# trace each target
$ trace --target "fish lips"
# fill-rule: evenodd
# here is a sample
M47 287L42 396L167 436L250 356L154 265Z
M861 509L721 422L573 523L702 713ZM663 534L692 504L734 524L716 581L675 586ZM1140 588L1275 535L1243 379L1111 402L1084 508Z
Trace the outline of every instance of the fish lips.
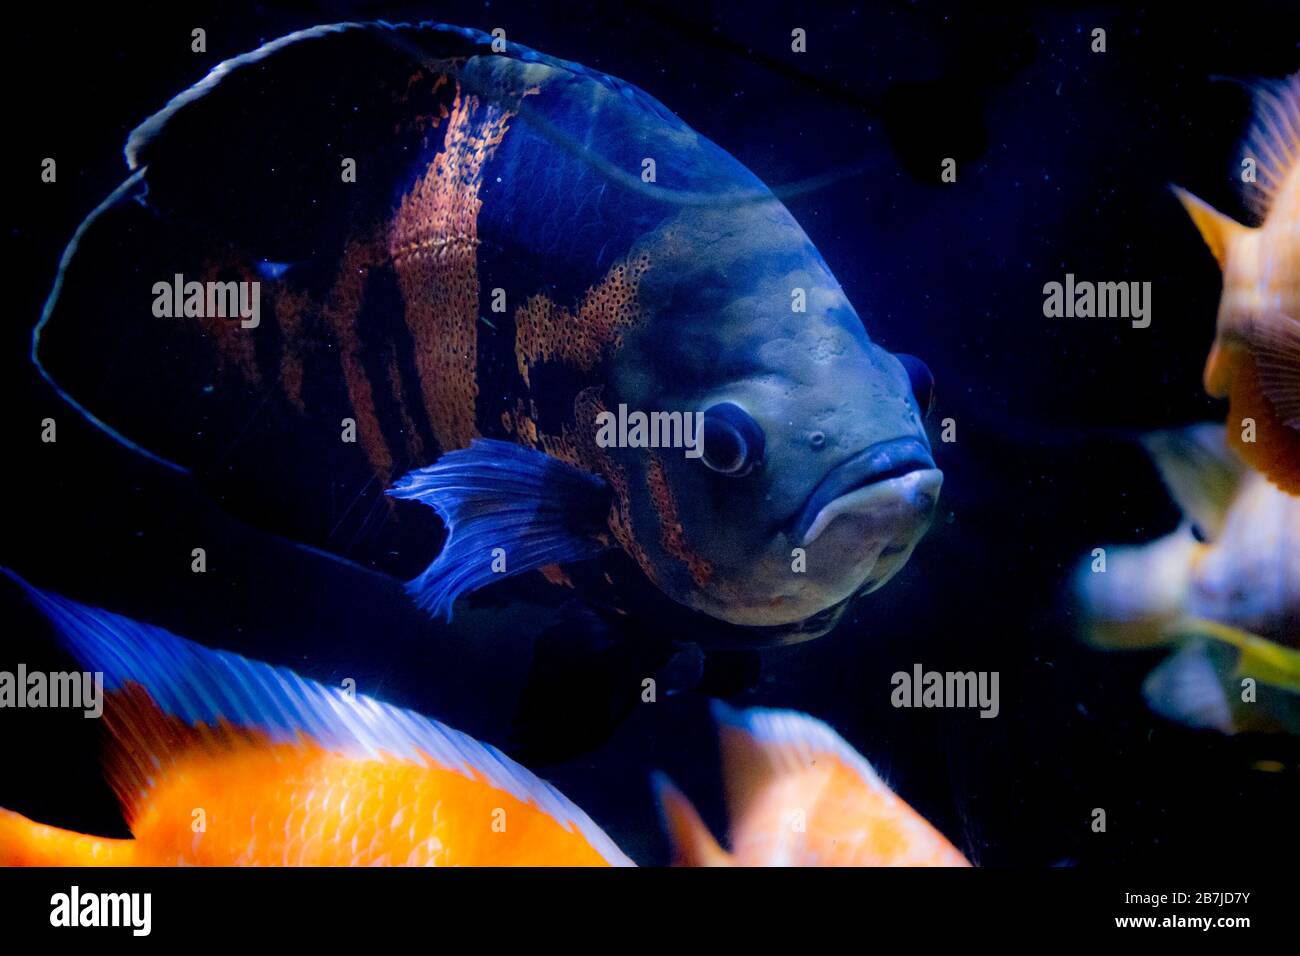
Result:
M855 454L829 471L812 493L795 521L792 537L802 547L808 547L841 517L856 516L867 522L880 525L882 530L896 529L899 538L916 535L928 525L933 512L942 478L926 445L914 436L877 443Z

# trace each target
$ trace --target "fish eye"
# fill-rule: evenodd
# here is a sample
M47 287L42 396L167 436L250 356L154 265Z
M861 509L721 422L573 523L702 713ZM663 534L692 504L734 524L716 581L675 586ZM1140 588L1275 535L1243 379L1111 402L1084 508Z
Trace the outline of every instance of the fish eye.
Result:
M763 430L747 411L732 403L726 402L713 405L704 412L702 461L712 470L733 477L744 476L762 462L765 442Z
M897 353L896 358L900 361L908 375L912 391L923 417L929 414L933 404L934 394L934 377L927 365L917 357L903 353Z

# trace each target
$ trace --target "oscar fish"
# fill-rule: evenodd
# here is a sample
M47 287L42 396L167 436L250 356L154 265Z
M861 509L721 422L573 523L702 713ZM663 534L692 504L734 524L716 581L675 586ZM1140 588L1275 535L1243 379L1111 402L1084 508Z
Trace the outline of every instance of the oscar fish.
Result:
M263 865L581 866L632 865L630 861L591 819L557 790L495 749L423 715L304 679L292 671L195 644L168 632L37 588L5 569L53 626L61 644L87 671L102 672L106 694L103 716L108 738L106 768L133 836L129 839L104 838L50 827L0 808L0 865L75 866Z
M1180 188L1175 190L1223 272L1223 289L1217 316L1215 338L1204 369L1205 389L1211 396L1229 398L1229 437L1236 452L1285 491L1300 495L1300 72L1284 80L1256 84L1253 119L1243 150L1243 191L1258 225L1243 225Z
M798 712L756 708L739 712L715 703L714 714L720 729L724 780L730 824L730 851L722 849L686 798L661 774L654 784L678 866L970 866L969 862L948 840L887 786L873 767L825 723Z
M1224 425L1210 423L1144 436L1143 443L1184 516L1177 529L1155 541L1137 545L1104 547L1105 565L1098 565L1096 557L1083 560L1073 579L1086 638L1098 646L1118 649L1170 647L1175 651L1144 681L1143 692L1148 705L1159 714L1185 725L1233 733L1247 730L1300 732L1300 500L1276 487L1238 458L1226 442ZM1243 679L1255 684L1249 700L1243 699Z
M85 418L133 451L193 476L235 514L294 540L409 578L412 597L433 614L451 616L455 603L507 579L526 587L574 586L594 603L625 613L647 595L686 609L693 639L763 645L825 634L853 598L879 589L903 567L931 521L942 481L923 424L935 384L924 362L877 345L816 247L775 194L739 162L632 83L469 30L446 26L345 23L303 30L223 63L132 132L126 147L129 177L77 230L33 338L33 358L46 381ZM617 413L620 421L699 422L701 448L675 448L672 427L620 444L600 440L601 423Z

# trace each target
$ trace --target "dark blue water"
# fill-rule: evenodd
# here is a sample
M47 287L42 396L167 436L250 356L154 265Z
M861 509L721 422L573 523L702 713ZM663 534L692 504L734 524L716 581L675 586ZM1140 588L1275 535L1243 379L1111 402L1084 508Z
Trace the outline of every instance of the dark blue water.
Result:
M1228 178L1247 103L1240 89L1209 76L1280 76L1300 66L1296 25L1270 6L1180 14L1102 8L1081 12L1024 6L977 16L965 4L841 5L810 12L772 4L638 3L539 9L532 4L438 4L438 18L486 30L503 25L511 39L637 83L776 187L843 173L786 200L880 343L925 358L938 380L934 420L955 419L957 442L935 445L945 482L937 524L897 579L858 606L828 638L763 654L761 679L734 702L800 708L831 723L974 861L992 866L1232 860L1246 848L1296 841L1297 746L1286 738L1215 736L1174 727L1144 710L1138 687L1161 654L1104 655L1078 643L1062 579L1077 556L1104 542L1147 540L1172 528L1178 517L1131 434L1223 415L1199 383L1218 298L1218 272L1166 185L1177 181L1227 212L1240 212ZM427 4L221 4L183 14L20 14L4 65L11 101L6 246L9 304L0 339L7 431L4 562L45 586L334 683L352 676L361 688L504 744L519 695L527 689L529 648L509 612L466 616L448 631L407 606L396 583L310 554L237 522L184 479L153 468L74 420L27 365L27 341L63 246L79 219L121 180L120 147L131 127L219 60L293 29L342 18L427 18ZM540 771L582 806L640 863L666 859L646 777L667 770L722 829L716 747L704 697L684 692L638 708L604 740ZM115 835L125 831L97 766L93 723L49 711L0 713L0 804L53 824ZM1045 320L1041 287L1064 276L1152 282L1152 325L1140 331L1119 320ZM913 667L1000 672L1001 715L982 721L974 711L893 709L889 675ZM60 666L42 623L9 586L0 590L0 665ZM38 157L59 157L58 187L38 183ZM201 545L212 556L208 575L189 574L189 551ZM58 444L39 443L40 418L59 418ZM208 55L188 51L191 27L208 29ZM791 28L808 30L808 53L790 54ZM1093 27L1108 30L1108 52L1089 52ZM957 182L938 181L944 157L958 160ZM1095 807L1107 809L1108 833L1088 828ZM1280 774L1251 768L1262 759L1282 761Z

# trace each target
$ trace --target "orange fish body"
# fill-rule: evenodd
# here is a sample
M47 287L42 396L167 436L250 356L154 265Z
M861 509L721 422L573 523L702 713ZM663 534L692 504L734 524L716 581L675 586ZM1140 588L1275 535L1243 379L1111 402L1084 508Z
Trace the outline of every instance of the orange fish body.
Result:
M104 717L110 733L108 774L124 808L133 839L105 839L48 827L0 809L0 865L250 865L360 866L364 865L573 866L626 864L630 862L586 815L548 784L494 749L418 714L306 681L290 671L201 647L156 629L25 586L35 603L53 619L67 648L88 668L105 673Z
M721 849L686 798L661 777L658 783L659 798L674 850L674 862L680 865L803 866L970 866L964 856L941 834L887 786L867 761L826 725L801 713L758 709L738 712L719 706L714 709L720 724L732 851Z
M567 832L553 818L515 797L458 773L396 762L353 760L310 747L256 745L235 749L220 758L195 756L159 785L132 824L133 840L101 839L39 825L6 810L0 822L0 864L11 865L407 866L606 865L606 861L578 832ZM205 832L194 832L195 810L203 810ZM494 833L494 816L506 825Z
M1241 225L1183 190L1176 191L1223 271L1223 287L1214 342L1203 375L1208 394L1230 399L1228 438L1242 457L1285 491L1300 494L1300 76L1299 72L1283 82L1261 84L1256 91L1256 117L1243 154L1256 171L1256 182L1247 185L1247 200L1261 221L1257 227Z
M232 865L290 866L607 865L598 852L577 833L565 831L554 819L512 796L456 773L393 762L352 760L311 748L283 745L275 748L253 747L218 758L197 757L158 786L133 826L133 840L100 839L36 824L8 811L0 811L0 863L7 865L107 865L111 866ZM204 810L206 832L194 832L195 809ZM503 832L493 832L494 812L507 824Z

